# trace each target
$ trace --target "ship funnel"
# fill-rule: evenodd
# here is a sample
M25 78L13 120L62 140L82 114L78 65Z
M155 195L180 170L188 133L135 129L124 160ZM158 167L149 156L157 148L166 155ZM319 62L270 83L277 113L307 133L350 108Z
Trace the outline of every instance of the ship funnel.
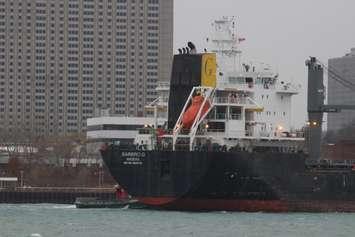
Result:
M173 129L186 102L193 87L198 86L212 87L216 87L217 78L216 73L217 69L216 56L214 53L192 54L186 54L186 50L187 49L183 48L184 54L178 55L174 55L172 69L170 84L170 88L168 118L168 125L169 129Z

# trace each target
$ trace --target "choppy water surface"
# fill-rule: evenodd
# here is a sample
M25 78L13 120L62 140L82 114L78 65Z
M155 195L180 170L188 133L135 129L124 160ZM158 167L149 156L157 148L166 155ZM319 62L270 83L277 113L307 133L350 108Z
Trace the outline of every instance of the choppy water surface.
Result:
M355 214L332 213L328 214L310 214L306 213L286 214L244 213L223 212L195 213L163 211L121 209L77 209L73 206L64 205L42 204L40 205L0 205L0 237L112 237L123 236L127 237L136 236L162 237L169 236L201 236L205 237L214 236L253 237L278 236L282 237L293 236L311 237L342 236L355 236Z

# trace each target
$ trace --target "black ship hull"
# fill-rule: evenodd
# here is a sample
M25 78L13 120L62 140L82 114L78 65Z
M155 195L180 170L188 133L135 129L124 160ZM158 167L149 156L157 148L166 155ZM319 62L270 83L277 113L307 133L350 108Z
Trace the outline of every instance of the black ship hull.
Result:
M351 166L317 165L309 166L305 165L306 157L301 153L290 153L268 152L262 153L252 152L212 152L190 151L154 151L122 150L117 146L110 146L101 151L104 160L112 175L119 184L125 188L128 193L143 203L157 209L166 209L196 211L224 210L229 211L262 211L269 212L310 211L314 212L329 211L355 212L355 172Z

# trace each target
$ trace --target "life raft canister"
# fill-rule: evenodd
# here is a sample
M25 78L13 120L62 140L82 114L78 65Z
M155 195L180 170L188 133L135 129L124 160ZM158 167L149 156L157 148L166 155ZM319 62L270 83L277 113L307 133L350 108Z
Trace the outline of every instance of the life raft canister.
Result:
M190 129L199 111L199 110L203 103L204 99L204 97L200 95L199 95L192 97L192 102L190 106L183 115L182 120L182 122L183 128L188 129ZM201 112L201 116L202 116L207 112L210 107L210 104L207 100Z

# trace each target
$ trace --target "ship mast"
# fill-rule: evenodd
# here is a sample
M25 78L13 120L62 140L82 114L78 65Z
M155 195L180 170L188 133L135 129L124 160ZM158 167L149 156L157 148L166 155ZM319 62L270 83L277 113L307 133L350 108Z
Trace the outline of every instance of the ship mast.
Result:
M211 51L217 55L219 64L219 68L230 68L234 70L232 71L236 71L240 68L241 62L240 64L240 59L242 51L238 49L239 43L245 39L243 38L239 38L237 32L236 17L223 17L222 19L216 20L211 24L214 30L214 34L212 35L211 39L207 38L207 42L211 44ZM233 61L233 65L229 64Z

